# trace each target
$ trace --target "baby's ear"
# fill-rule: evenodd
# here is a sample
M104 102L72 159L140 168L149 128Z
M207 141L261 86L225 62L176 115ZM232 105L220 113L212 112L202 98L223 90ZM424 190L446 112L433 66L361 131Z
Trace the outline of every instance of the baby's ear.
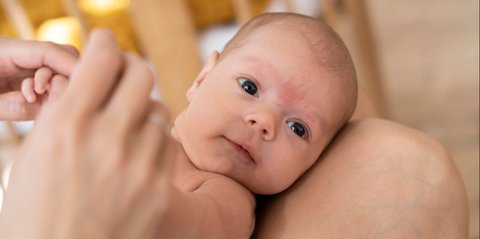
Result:
M196 78L193 82L192 86L188 89L187 94L187 99L190 103L192 97L207 75L213 68L215 65L219 56L219 52L215 51L213 52L212 52L208 60Z

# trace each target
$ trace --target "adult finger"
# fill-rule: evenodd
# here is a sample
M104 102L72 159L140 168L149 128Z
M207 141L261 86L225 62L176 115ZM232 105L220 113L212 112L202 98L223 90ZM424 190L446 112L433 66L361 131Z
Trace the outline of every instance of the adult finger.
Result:
M121 80L118 84L116 91L114 92L111 100L105 111L106 114L109 114L114 116L120 128L126 130L135 125L138 125L139 120L144 117L145 112L148 108L149 102L149 96L153 86L153 74L142 59L132 54L125 54L125 68Z
M118 78L121 74L123 62L123 58L121 54L116 41L113 35L110 31L102 29L93 30L84 52L70 79L70 82L65 93L66 102L71 105L69 107L75 108L76 112L90 112L98 108L105 101L115 85Z
M54 75L51 81L51 83L49 87L48 100L51 101L55 101L59 99L60 97L64 92L67 87L68 83L68 81L64 76L60 75L56 74L58 75Z
M158 217L162 216L163 210L169 203L169 199L171 195L170 189L174 187L172 181L173 160L175 160L178 145L175 144L170 136L169 114L165 107L157 102L151 102L149 111L150 113L145 119L144 124L138 137L135 141L137 146L133 152L135 160L127 161L128 169L125 173L129 179L124 185L125 191L125 196L120 198L120 204L125 208L130 209L125 211L125 218L131 218L126 225L119 225L119 228L123 228L122 235L127 236L121 238L148 237L144 234L153 234ZM146 188L147 190L141 191Z
M143 119L143 124L139 129L139 133L135 135L134 145L132 148L132 154L135 155L135 159L124 163L127 164L129 169L128 174L130 174L131 184L135 184L136 180L143 178L143 176L151 174L152 170L158 173L158 167L166 168L168 164L164 161L171 159L170 155L167 160L165 154L169 153L172 142L170 135L170 130L171 126L169 122L169 114L164 106L157 102L151 101L148 112L149 112Z
M72 54L73 52L71 49L69 50L54 43L50 42L28 41L23 41L11 39L2 39L2 47L0 47L2 54L1 58L6 61L5 63L14 64L10 66L5 66L14 69L35 69L46 66L63 75L70 75L78 58L78 54ZM8 63L6 59L8 59Z
M58 44L67 51L73 56L78 57L80 56L80 54L78 50L78 49L71 45L63 44Z
M153 100L150 104L150 108L149 113L145 119L142 129L141 135L144 140L144 148L141 150L150 157L143 157L147 160L153 160L152 162L159 165L164 166L165 160L158 157L159 155L163 154L168 146L171 142L170 131L171 131L170 114L164 105Z

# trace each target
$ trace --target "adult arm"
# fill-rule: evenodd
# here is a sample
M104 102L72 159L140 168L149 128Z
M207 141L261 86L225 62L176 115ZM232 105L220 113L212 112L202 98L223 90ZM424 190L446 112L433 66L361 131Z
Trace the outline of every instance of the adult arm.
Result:
M156 119L166 117L166 110L148 100L153 83L153 77L147 66L136 56L121 54L111 33L100 30L93 32L84 54L72 73L68 87L59 100L45 106L34 127L25 140L12 167L11 177L0 220L0 238L143 238L154 235L157 226L154 219L162 215L164 205L159 198L165 193L168 176L168 159L174 157L170 141L162 127L151 122L150 115L154 115ZM60 73L68 74L68 69L57 68ZM29 67L39 65L31 63Z
M350 122L334 140L315 165L288 190L266 201L260 211L254 238L417 238L467 238L468 226L468 218L466 194L463 183L448 153L439 143L422 133L398 124L381 119L367 118Z

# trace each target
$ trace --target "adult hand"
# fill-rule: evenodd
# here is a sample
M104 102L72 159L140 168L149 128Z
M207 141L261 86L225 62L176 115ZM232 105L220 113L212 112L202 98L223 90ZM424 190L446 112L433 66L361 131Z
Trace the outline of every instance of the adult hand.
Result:
M64 45L60 45L49 42L27 41L4 38L0 38L0 120L31 120L38 112L41 101L34 103L27 103L20 90L21 82L26 79L32 77L36 70L43 67L47 67L55 73L64 76L69 76L78 57L78 53L76 49L70 46Z
M149 100L149 94L153 85L153 76L144 62L136 56L121 54L112 35L104 30L93 31L83 55L73 72L66 90L58 101L48 104L39 116L35 127L27 137L12 168L11 177L0 222L0 238L146 238L155 230L154 224L162 213L162 208L167 204L159 197L167 195L169 188L167 160L173 158L174 147L160 121L167 116L165 109Z

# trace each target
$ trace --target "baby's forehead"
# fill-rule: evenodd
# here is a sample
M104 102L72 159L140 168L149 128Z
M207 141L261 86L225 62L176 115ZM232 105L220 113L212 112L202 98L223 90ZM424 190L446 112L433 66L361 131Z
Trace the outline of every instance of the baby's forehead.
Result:
M318 75L303 75L299 74L299 75L289 78L281 82L276 82L276 94L280 103L286 107L301 111L303 115L312 120L319 118L323 118L322 115L329 114L329 111L334 109L333 105L336 105L336 107L341 108L343 104L340 104L342 87L337 80L330 78L328 74Z

